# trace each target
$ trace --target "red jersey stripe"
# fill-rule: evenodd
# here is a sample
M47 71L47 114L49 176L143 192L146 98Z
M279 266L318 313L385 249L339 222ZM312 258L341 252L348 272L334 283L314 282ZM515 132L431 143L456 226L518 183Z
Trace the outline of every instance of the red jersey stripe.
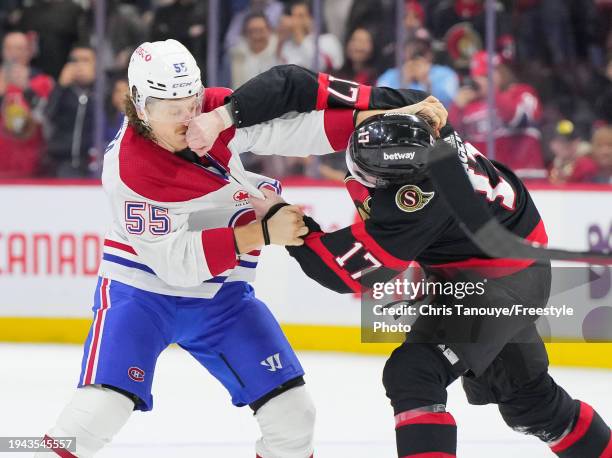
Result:
M327 266L352 290L357 293L361 292L361 286L358 282L351 278L349 274L339 266L335 260L334 256L323 244L320 239L326 233L320 232L315 232L308 235L305 240L305 244L314 251Z
M351 226L351 230L355 238L364 244L365 248L370 252L387 267L397 270L405 270L410 265L411 261L402 260L392 255L379 245L366 231L365 222L361 222Z
M316 104L316 110L318 111L326 109L328 106L328 95L329 79L329 75L324 73L319 73L318 78L318 88Z
M338 151L346 149L351 135L354 131L353 116L353 109L330 109L324 111L324 129L328 140L334 151Z
M136 251L130 246L122 243L107 239L105 239L104 244L104 246L106 246L124 251L134 255L137 255Z
M360 85L359 88L358 98L354 108L361 110L369 110L369 104L372 90L371 86L364 85Z
M216 276L228 269L234 268L238 262L234 239L234 232L233 228L215 228L201 231L201 237L205 259L209 270L212 276Z

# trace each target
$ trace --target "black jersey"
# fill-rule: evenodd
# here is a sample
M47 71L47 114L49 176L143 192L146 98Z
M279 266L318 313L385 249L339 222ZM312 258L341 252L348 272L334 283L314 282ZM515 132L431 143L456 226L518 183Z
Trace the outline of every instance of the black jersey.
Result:
M411 183L386 189L371 189L361 185L353 177L347 177L346 185L364 221L332 233L324 233L312 219L306 218L311 231L302 247L287 248L309 276L325 286L340 292L358 291L381 278L389 279L406 269L415 260L425 267L449 275L457 268L485 268L503 266L498 272L513 273L528 266L533 262L521 260L490 259L465 235L430 181ZM417 103L429 95L419 91L366 86L292 65L282 65L260 74L235 91L227 101L231 103L234 120L238 127L245 127L281 116L289 111L304 112L329 108L370 109L389 109ZM454 146L469 175L475 191L484 199L495 216L506 228L523 238L544 244L548 241L540 216L523 183L509 170L502 165L489 161L470 145L463 142L448 124L441 132L442 137Z
M475 245L462 230L446 203L429 180L381 189L368 188L349 175L345 181L349 192L363 221L331 233L323 233L318 224L308 217L307 223L311 231L302 247L288 247L289 252L309 276L321 284L339 292L359 291L375 282L391 279L415 261L426 269L444 277L450 277L459 269L471 269L483 271L492 276L508 275L528 267L533 261L490 258ZM502 165L488 160L472 146L464 143L449 126L443 130L444 139L454 145L466 169L476 193L486 201L495 218L516 235L531 241L546 244L547 236L539 214L525 186L512 172Z

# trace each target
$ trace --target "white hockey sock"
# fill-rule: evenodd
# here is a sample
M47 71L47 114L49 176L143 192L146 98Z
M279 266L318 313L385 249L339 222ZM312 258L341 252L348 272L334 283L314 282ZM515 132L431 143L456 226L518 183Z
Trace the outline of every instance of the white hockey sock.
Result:
M50 438L69 437L76 437L76 453L72 453L79 458L89 458L94 456L102 447L110 442L113 437L126 423L134 408L134 402L124 395L110 389L95 385L90 385L77 389L72 399L61 413L55 425L47 434ZM36 453L35 458L50 457L56 453Z
M259 424L263 436L256 442L256 449L257 455L263 458L309 458L313 453L313 437L315 418L315 406L304 385L291 389L271 399L258 410L255 416Z

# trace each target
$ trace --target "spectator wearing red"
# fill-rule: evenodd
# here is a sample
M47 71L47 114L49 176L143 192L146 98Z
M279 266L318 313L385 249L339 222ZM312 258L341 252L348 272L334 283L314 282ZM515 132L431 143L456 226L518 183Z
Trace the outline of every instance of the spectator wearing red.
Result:
M20 32L11 32L5 35L2 44L2 65L0 73L0 161L3 165L0 169L0 178L21 178L34 176L38 171L40 156L44 147L44 140L42 134L42 112L53 87L53 81L49 76L41 73L30 66L32 55L32 46L27 36Z
M596 128L592 136L591 143L591 153L576 160L573 172L568 179L568 182L586 182L608 184L612 184L612 126L606 125Z
M509 64L501 62L499 55L493 57L494 64L493 77L495 89L496 112L493 121L493 133L495 140L495 159L511 168L520 178L545 179L548 174L544 163L539 126L542 116L542 107L541 102L534 88L527 84L519 82ZM471 65L471 83L460 89L449 111L449 120L457 130L470 140L473 145L484 154L488 156L487 139L489 132L489 118L486 100L488 83L487 72L487 54L483 51L474 54Z
M371 32L365 28L357 28L351 34L347 42L345 61L343 66L336 74L337 77L350 80L355 81L363 85L374 85L376 81L378 73L374 64L375 57L374 50L374 38Z
M438 0L427 17L427 26L435 38L441 40L446 39L448 34L452 34L454 26L463 23L469 24L483 40L486 34L485 0ZM515 47L515 41L513 37L511 16L509 12L505 10L502 1L495 0L496 14L496 50L506 59L514 59Z

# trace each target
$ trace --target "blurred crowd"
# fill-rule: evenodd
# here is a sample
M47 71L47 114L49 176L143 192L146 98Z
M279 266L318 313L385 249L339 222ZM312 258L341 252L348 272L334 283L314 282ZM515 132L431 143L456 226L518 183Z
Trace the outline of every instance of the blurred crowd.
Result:
M496 0L495 54L492 59L496 111L492 120L487 109L488 61L484 48L486 26L484 0L407 0L402 4L403 17L398 18L397 0L321 0L321 21L316 21L310 1L226 0L220 2L216 21L220 29L217 84L234 88L277 64L292 63L370 85L418 89L433 93L448 108L451 125L482 152L504 163L525 179L563 183L612 183L612 0ZM99 174L94 143L94 105L103 103L105 115L104 141L113 139L123 119L123 105L128 86L126 71L130 55L141 41L176 38L190 49L205 72L208 47L208 0L106 0L106 34L102 41L94 33L96 0L1 0L0 5L1 62L0 67L0 178L62 177L92 177ZM244 158L247 168L277 177L300 176L341 180L345 175L344 155L302 159L274 157L259 158L248 154ZM96 66L107 75L108 92L102 101L95 98ZM492 131L494 152L486 138Z

